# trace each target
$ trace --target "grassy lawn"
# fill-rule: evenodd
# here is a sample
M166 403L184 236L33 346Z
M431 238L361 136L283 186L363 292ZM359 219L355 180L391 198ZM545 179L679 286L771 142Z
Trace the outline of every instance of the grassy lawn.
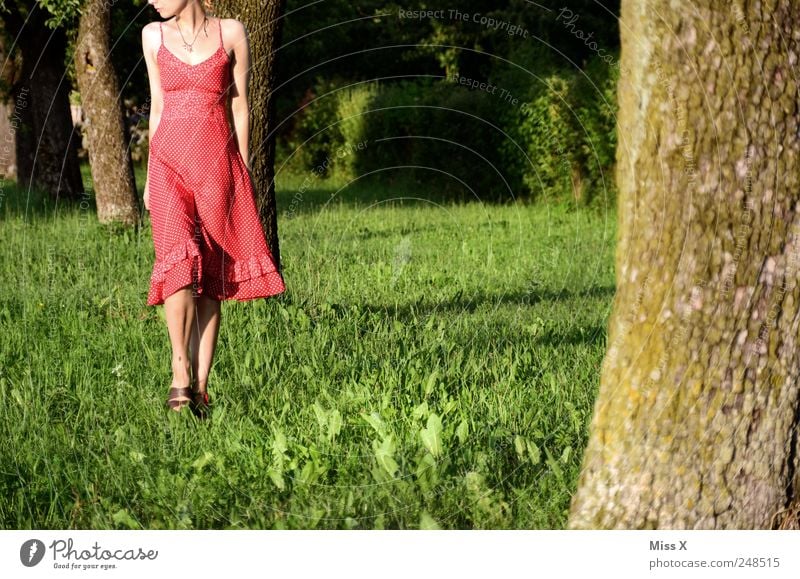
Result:
M614 213L545 206L452 202L412 187L387 188L364 182L338 192L336 185L316 181L317 188L298 192L300 178L278 181L279 225L287 293L274 299L225 303L216 360L209 384L215 414L207 424L166 411L164 402L170 381L170 350L162 309L145 306L154 253L149 227L117 233L97 223L92 209L19 202L19 195L6 183L0 215L0 400L0 523L5 528L563 528L576 482L606 342L605 327L614 291L613 260L615 225Z

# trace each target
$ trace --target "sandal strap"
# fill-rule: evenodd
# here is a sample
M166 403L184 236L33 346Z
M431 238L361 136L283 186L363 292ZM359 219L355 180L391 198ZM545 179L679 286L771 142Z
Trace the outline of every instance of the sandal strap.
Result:
M208 415L210 407L208 393L207 389L202 391L198 390L192 392L192 399L190 405L193 412L199 418L206 418Z
M167 402L167 406L172 409L180 408L190 403L192 399L190 398L191 390L189 387L177 387L171 386L169 390L169 394Z
M209 399L207 391L196 391L192 393L192 398L195 403L199 403L208 404Z

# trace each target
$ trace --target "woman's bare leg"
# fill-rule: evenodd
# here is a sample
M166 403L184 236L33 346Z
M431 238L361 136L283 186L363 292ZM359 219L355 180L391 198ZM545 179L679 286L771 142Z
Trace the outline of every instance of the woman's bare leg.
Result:
M172 347L172 357L173 387L191 387L191 370L190 347L191 331L194 324L195 312L194 300L191 287L187 287L179 290L165 299L164 306L170 340ZM188 404L188 400L178 399Z
M221 316L221 303L201 294L195 298L196 311L195 320L192 325L191 338L191 351L192 369L195 382L195 389L202 391L206 390L217 342Z

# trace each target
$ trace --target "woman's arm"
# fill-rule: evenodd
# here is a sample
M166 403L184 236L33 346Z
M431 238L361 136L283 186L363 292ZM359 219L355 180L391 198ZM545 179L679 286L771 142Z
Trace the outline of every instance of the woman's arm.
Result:
M148 74L150 88L148 132L148 142L151 142L161 118L163 107L163 94L161 89L160 76L156 56L161 40L158 22L153 22L144 26L142 30L142 47ZM145 207L149 209L148 196L148 182L149 176L147 176L144 189L145 197Z
M250 169L249 148L249 125L248 88L250 69L250 56L249 43L244 25L237 20L226 19L226 31L233 42L233 82L230 95L230 112L234 133L236 137L239 151L246 167Z

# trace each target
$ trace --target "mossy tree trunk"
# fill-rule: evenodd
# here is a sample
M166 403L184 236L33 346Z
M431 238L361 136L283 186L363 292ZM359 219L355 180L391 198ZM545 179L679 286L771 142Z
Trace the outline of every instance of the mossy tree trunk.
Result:
M240 19L247 31L250 47L251 70L248 97L250 113L250 135L249 154L252 160L250 166L258 209L266 238L278 269L282 269L279 247L274 176L276 115L275 111L276 59L281 42L285 0L216 0L214 4L216 16Z
M87 0L82 7L74 57L77 79L86 120L86 136L96 200L98 218L101 223L118 222L133 226L139 219L139 210L132 164L125 129L119 84L110 55L111 5L105 0Z
M609 341L582 471L571 507L569 528L653 528L752 529L796 526L800 484L798 454L800 339L800 182L797 67L800 62L800 12L790 0L721 3L710 1L622 0L617 169L619 238L616 256L617 293L609 326Z

